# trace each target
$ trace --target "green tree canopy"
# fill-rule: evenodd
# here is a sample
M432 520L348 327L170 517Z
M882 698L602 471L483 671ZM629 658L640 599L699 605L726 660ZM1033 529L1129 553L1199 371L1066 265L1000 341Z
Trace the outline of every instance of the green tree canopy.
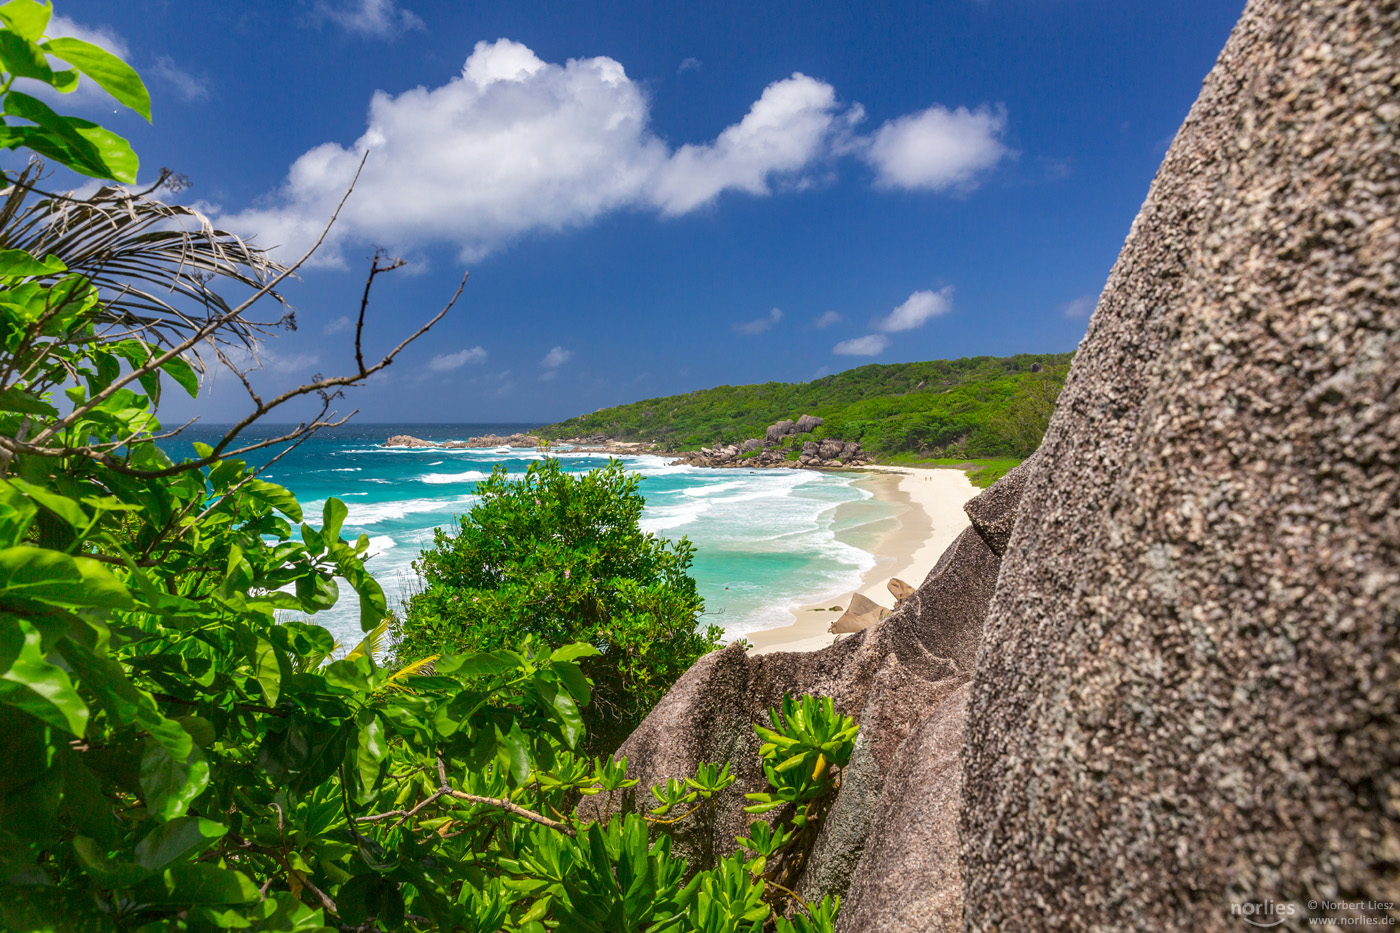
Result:
M675 543L641 530L639 523L645 503L638 489L640 477L625 473L619 461L583 474L570 474L553 458L530 465L524 477L512 481L500 466L476 489L480 499L453 532L437 529L433 545L415 564L425 588L410 598L396 630L400 658L467 649L488 650L513 644L527 634L550 646L586 641L600 652L583 666L595 684L592 704L586 714L593 750L611 750L645 715L677 678L701 655L719 646L720 628L712 625L696 630L703 603L688 572L694 549L684 538Z

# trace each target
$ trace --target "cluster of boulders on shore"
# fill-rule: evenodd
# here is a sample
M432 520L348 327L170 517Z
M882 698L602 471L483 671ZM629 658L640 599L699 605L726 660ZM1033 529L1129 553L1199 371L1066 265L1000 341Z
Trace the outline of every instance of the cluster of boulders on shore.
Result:
M870 458L858 442L846 442L833 438L803 442L797 459L789 459L790 448L782 447L783 440L790 435L808 434L824 423L822 418L805 414L797 420L783 420L767 427L764 438L752 438L736 444L712 447L684 453L674 463L705 467L813 468L861 465L868 463Z
M566 438L553 441L550 445L569 445L568 453L600 453L632 455L657 451L659 446L653 442L631 441L620 441L612 439L605 435L590 435L584 437Z
M491 434L469 438L465 441L445 441L441 442L424 440L410 435L395 435L388 438L385 443L385 447L472 449L505 447L516 448L537 448L544 442L538 436L517 433L509 436L502 436Z

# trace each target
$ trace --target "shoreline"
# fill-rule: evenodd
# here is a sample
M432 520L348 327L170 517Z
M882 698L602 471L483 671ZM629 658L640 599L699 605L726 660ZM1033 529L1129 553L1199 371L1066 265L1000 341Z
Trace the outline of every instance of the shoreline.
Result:
M895 526L883 531L869 550L876 560L855 589L819 603L805 603L792 611L797 619L789 625L744 634L751 646L749 654L762 654L780 651L809 651L827 647L842 637L826 631L841 615L857 592L888 608L895 602L887 587L888 580L897 577L917 589L955 537L970 524L961 506L982 491L973 485L963 470L952 468L926 468L874 465L851 471L869 475L855 481L883 501L900 507L888 520ZM839 611L830 610L839 604Z

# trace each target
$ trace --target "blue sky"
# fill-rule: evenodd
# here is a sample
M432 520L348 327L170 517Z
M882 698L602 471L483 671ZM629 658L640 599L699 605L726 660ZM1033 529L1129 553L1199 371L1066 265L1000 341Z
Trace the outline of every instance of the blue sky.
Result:
M472 277L452 315L377 380L345 400L366 421L547 421L613 404L727 383L804 380L866 363L1072 350L1161 158L1240 11L1241 0L1155 3L1090 0L944 0L877 4L534 2L471 4L430 0L301 0L286 3L63 0L61 28L117 47L148 80L156 115L151 126L88 93L66 103L128 135L142 157L144 179L166 165L190 177L184 200L198 201L232 229L288 251L310 241L366 148L366 173L317 261L288 292L301 327L264 348L266 387L349 366L353 317L373 246L381 244L410 263L377 284L366 345L381 351L438 309L466 268ZM207 399L168 411L224 421L244 409L232 379L220 379Z

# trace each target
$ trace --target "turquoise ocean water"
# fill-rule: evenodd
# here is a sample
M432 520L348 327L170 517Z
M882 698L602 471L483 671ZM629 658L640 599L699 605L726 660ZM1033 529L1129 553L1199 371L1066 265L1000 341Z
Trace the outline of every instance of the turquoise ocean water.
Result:
M723 470L667 466L665 457L620 457L626 469L643 477L640 488L647 501L643 529L671 538L687 537L698 548L692 570L706 603L705 621L720 625L730 638L792 622L791 607L832 598L854 587L875 561L866 549L893 511L856 483L856 475L790 470ZM475 486L499 463L514 477L544 455L532 450L462 450L385 448L386 436L402 433L440 442L489 433L506 435L530 425L387 425L363 424L322 431L270 466L264 477L296 493L314 524L326 497L339 496L349 507L344 536L369 535L373 557L369 565L394 603L413 587L412 562L431 541L433 527L450 527L475 502ZM347 586L339 606L315 618L346 645L360 638L356 604ZM606 456L557 454L568 471L584 471L606 463ZM210 439L214 429L191 430L166 446L174 456L188 453L190 441ZM244 436L254 438L282 432L273 425ZM249 462L264 463L272 453L250 455Z

